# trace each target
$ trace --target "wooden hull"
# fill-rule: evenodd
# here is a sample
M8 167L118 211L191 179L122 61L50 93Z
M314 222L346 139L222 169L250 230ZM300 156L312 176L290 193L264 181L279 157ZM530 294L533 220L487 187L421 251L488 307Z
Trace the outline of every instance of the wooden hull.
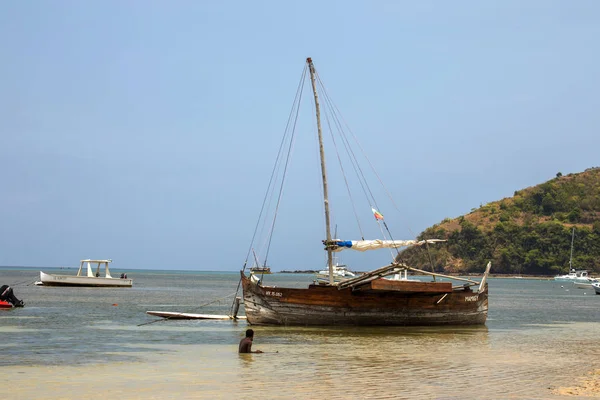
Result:
M101 277L74 276L68 275L56 275L40 272L40 281L43 286L65 286L88 287L132 287L132 279L111 278Z
M441 284L439 291L424 289L428 291L395 290L391 290L388 282L376 283L366 290L340 289L334 286L311 285L306 289L299 289L261 286L254 283L242 272L242 281L245 311L249 324L260 325L331 326L344 325L369 326L420 326L443 325L480 325L486 323L488 308L488 294L487 283L480 293L461 289L447 291L448 286Z

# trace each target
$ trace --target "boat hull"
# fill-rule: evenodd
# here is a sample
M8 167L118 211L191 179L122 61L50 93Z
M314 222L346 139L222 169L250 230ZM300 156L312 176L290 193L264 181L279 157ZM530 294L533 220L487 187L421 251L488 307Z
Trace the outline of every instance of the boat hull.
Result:
M554 278L555 281L560 282L574 282L575 280L575 278L558 277L558 276Z
M245 311L249 323L255 325L335 326L340 325L369 326L422 326L445 325L483 325L487 319L488 305L487 283L481 293L461 289L447 293L398 292L385 290L368 291L354 290L350 288L340 290L334 286L311 285L306 289L284 288L262 286L253 282L242 273L242 281Z
M574 287L580 289L589 289L593 288L592 283L582 282L578 282L576 281L572 283Z
M10 303L6 301L0 300L0 309L9 309L13 308L13 305Z
M251 273L258 274L270 274L272 273L270 269L271 268L251 268Z
M228 320L235 319L231 316L227 315L198 314L192 313L184 313L161 311L145 311L149 315L156 316L169 319L200 319L223 320Z
M40 271L40 281L43 286L64 286L87 287L132 287L132 279L98 277L76 276L65 275L47 274Z

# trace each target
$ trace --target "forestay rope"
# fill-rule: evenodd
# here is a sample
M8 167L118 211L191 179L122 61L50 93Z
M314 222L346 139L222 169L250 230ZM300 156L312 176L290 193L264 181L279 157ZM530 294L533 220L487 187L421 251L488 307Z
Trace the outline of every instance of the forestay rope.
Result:
M324 107L326 118L334 147L347 190L350 193L348 181L334 136L334 131L331 126L330 119L330 114L332 119L343 144L348 158L354 170L368 204L372 207L379 210L377 203L363 171L353 150L347 135L344 130L337 114L341 114L330 97L322 81L316 72L317 81L319 85L321 94L325 101L325 104L329 107ZM384 219L376 218L382 234L386 240L388 235L391 241L394 239ZM377 177L387 194L391 199L391 196L369 159L362 149L356 137L352 135L361 150L363 155L370 165L373 172ZM392 259L400 257L400 252L399 248L395 248L390 250ZM361 234L364 238L357 213L355 211L355 215ZM352 204L353 210L356 210L354 200L351 195L349 197ZM395 250L397 254L392 253Z
M308 65L305 64L292 106L289 114L284 133L272 171L271 176L265 194L261 208L242 270L245 271L254 246L261 221L264 229L267 219L262 217L266 209L270 208L270 201L275 193L275 189L284 154L284 150L287 143L287 151L280 184L273 218L268 235L264 260L264 266L266 267L279 207L283 192L285 178L292 152L302 96L308 68ZM235 295L239 292L241 282L241 278L238 283ZM230 309L233 310L235 303L235 297ZM261 274L261 279L264 274Z

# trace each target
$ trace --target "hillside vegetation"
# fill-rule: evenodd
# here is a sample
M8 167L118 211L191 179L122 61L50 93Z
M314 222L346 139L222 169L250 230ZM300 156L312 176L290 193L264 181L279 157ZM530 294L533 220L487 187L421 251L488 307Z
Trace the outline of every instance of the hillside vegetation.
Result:
M575 228L572 268L586 269L600 273L600 168L590 168L583 172L564 176L560 173L553 179L542 184L515 192L513 197L486 204L466 215L453 219L447 219L425 230L418 238L446 238L447 243L426 248L410 248L402 253L403 260L411 265L431 270L432 266L436 272L467 273L482 272L488 261L492 261L492 273L550 275L568 272L572 229Z

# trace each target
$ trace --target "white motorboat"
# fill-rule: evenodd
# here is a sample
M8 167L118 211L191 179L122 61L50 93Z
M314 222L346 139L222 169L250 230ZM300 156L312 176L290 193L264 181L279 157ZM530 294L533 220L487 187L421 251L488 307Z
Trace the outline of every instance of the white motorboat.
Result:
M573 282L573 283L577 282L586 283L590 278L588 274L587 270L582 269L578 270L572 270L566 275L558 275L554 277L554 280L558 282Z
M418 279L412 279L408 277L408 270L405 270L388 277L383 278L386 279L398 281L421 281Z
M577 277L576 272L573 268L568 274L564 275L558 275L554 277L555 282L556 281L565 282L573 282Z
M590 278L587 270L574 270L574 269L568 274L554 277L555 282L556 281L567 282L577 282L586 283Z
M342 277L354 277L357 275L356 274L348 270L346 265L336 264L338 265L333 265L333 272L335 276ZM327 275L328 277L329 271L327 270L323 270L318 272L318 274L323 275Z
M132 279L124 278L115 278L111 276L108 264L113 260L95 260L87 259L80 261L80 266L77 275L48 274L40 271L40 281L35 283L38 285L49 286L69 286L92 287L132 287ZM100 276L101 266L104 266L104 276ZM95 273L92 268L92 264L95 264ZM88 265L86 271L84 271L84 265Z
M592 283L592 287L594 288L596 294L599 295L600 295L600 281Z
M573 282L573 286L576 288L581 289L590 289L592 288L594 283L600 283L599 279L587 278L585 279L578 279Z
M333 278L334 282L340 282L347 279L358 276L353 272L349 271L346 265L342 264L337 264L337 263L332 266L333 268ZM329 270L322 270L316 273L317 282L322 283L329 283Z

